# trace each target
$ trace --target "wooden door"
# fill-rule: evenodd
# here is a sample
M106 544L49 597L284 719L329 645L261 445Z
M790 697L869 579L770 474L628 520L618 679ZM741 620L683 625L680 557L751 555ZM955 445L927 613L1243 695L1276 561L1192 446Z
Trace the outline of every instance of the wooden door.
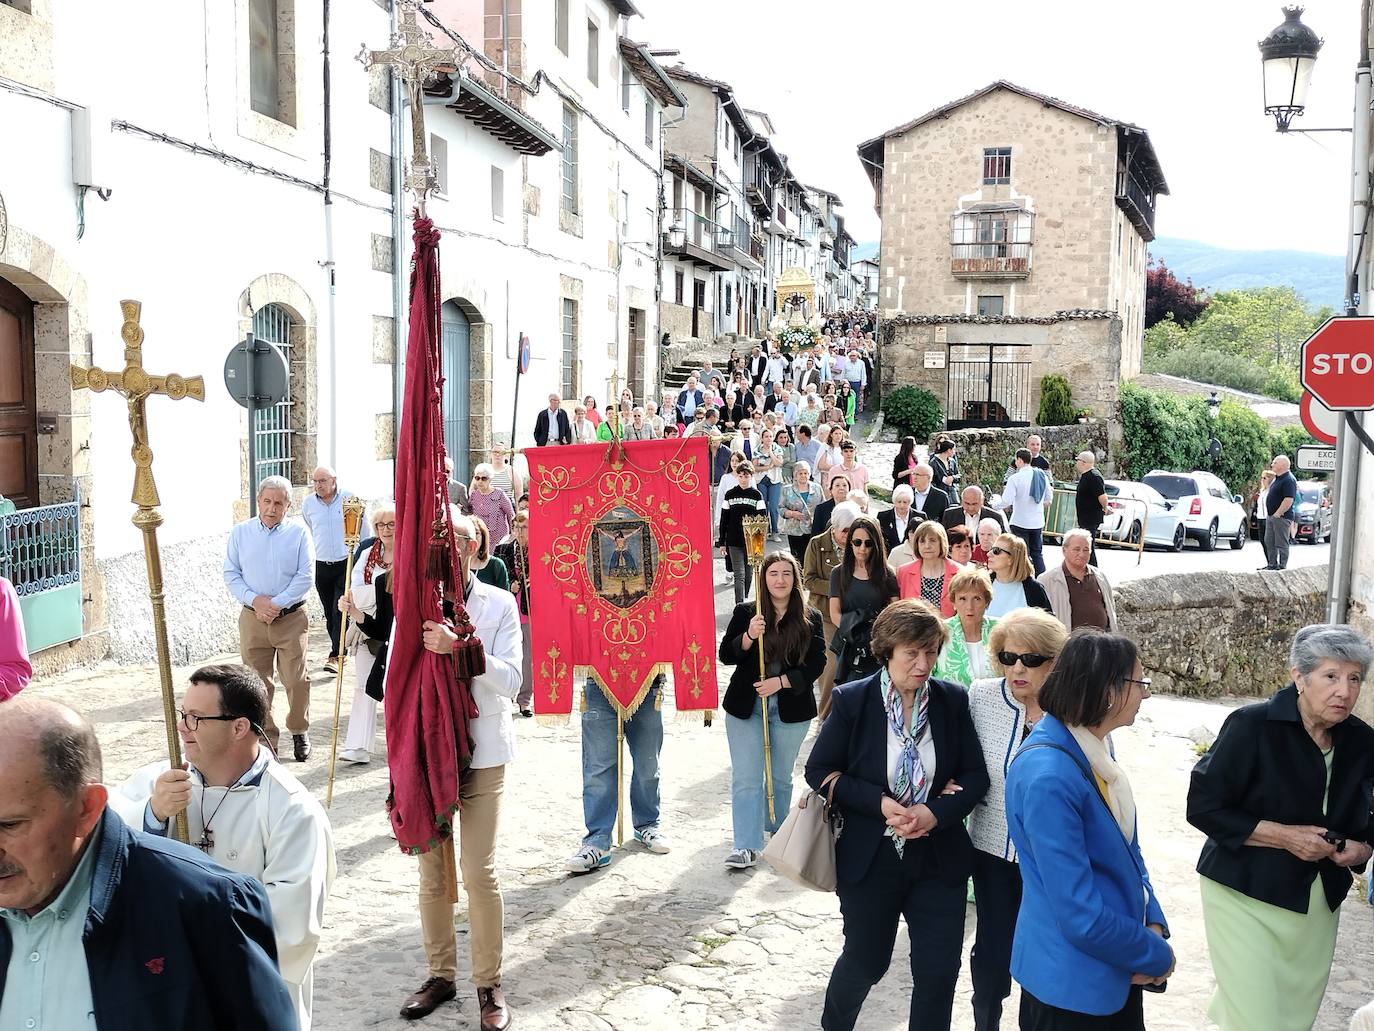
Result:
M645 398L645 388L644 377L646 361L645 346L645 320L643 310L631 307L628 311L629 335L629 359L628 380L637 403L643 405Z
M692 320L692 337L700 340L700 317L705 307L706 293L706 282L699 280L694 280Z
M38 480L35 363L33 304L29 298L6 281L0 279L0 493L21 509L39 505Z

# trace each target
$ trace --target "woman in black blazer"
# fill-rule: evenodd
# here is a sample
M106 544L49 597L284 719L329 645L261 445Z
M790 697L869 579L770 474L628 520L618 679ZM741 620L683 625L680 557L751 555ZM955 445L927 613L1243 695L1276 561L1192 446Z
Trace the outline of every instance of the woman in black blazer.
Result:
M1198 863L1205 927L1217 986L1208 1014L1223 1030L1312 1027L1323 998L1334 952L1340 905L1348 896L1353 870L1363 871L1374 852L1374 828L1371 824L1371 782L1374 778L1374 730L1351 713L1374 656L1370 643L1346 625L1320 624L1300 629L1290 650L1293 682L1265 701L1239 708L1227 718L1215 743L1193 769L1187 808L1188 821L1208 835Z
M813 689L827 665L821 615L806 606L801 589L801 569L789 552L767 554L761 566L763 613L756 616L753 603L737 604L719 648L720 662L735 665L723 702L732 767L732 802L733 848L725 861L727 868L744 869L755 866L762 851L764 831L775 832L787 816L791 803L793 766L817 710ZM768 706L771 764L775 806L773 819L768 819L762 733L762 705ZM763 641L766 676L760 680L758 648Z
M806 781L816 789L835 771L834 801L845 822L836 846L838 889L846 943L830 977L821 1024L824 1031L846 1031L854 1027L866 996L888 969L900 917L905 917L911 939L912 990L909 1025L910 1029L949 1029L963 937L967 880L973 869L973 847L962 822L988 790L989 777L963 688L929 677L949 633L938 613L925 602L909 598L886 607L873 626L871 646L884 665L877 675L835 688L830 709L806 765Z

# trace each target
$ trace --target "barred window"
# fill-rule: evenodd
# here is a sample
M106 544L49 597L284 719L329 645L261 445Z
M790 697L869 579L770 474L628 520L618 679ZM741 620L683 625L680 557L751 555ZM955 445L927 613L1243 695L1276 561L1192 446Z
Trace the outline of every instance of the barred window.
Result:
M577 123L577 112L569 105L565 104L563 108L562 140L563 146L562 181L562 209L571 214L578 214L577 192L578 158Z
M1011 147L1006 147L984 149L983 154L983 184L987 185L1002 184L1009 184L1011 175Z
M270 475L279 475L297 483L299 478L292 475L293 464L292 437L293 384L289 377L287 398L270 407L257 409L255 414L257 441L257 482ZM265 304L253 314L253 333L258 340L273 344L282 351L287 361L288 367L292 366L292 330L294 323L290 314L284 307L276 304Z

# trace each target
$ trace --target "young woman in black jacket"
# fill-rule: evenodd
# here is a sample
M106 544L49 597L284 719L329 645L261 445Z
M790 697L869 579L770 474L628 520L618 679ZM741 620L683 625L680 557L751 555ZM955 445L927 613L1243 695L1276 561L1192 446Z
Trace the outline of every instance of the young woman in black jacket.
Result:
M803 603L800 567L790 553L779 551L767 555L762 564L762 615L748 602L736 605L719 648L720 662L735 665L723 702L732 769L733 848L725 862L729 868L744 869L755 865L762 850L764 831L775 832L786 817L791 805L793 767L817 710L813 690L826 665L821 615ZM774 799L773 819L768 819L762 731L763 706L767 706ZM760 679L758 648L762 645L766 675Z

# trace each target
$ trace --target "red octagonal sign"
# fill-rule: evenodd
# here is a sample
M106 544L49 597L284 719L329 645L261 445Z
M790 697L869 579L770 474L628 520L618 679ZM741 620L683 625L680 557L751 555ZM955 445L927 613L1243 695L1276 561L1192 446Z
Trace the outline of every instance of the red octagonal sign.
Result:
M1301 346L1301 381L1303 386L1328 408L1337 411L1358 411L1374 409L1374 317L1332 317Z

